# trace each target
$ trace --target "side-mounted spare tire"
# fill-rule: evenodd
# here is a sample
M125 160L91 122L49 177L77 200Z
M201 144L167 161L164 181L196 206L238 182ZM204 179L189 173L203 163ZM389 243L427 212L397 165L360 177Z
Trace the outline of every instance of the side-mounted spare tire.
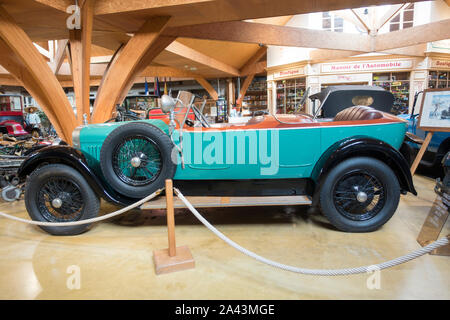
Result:
M171 156L173 144L169 136L156 127L148 123L133 122L123 125L117 128L110 133L105 140L101 149L100 160L101 169L105 179L115 191L129 197L138 199L149 195L158 189L163 187L166 179L172 179L176 170L176 164L172 161Z

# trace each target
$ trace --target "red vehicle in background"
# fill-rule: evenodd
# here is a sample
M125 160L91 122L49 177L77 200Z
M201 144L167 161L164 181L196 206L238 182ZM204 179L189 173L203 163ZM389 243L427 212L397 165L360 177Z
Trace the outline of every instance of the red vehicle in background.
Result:
M29 136L31 132L25 131L26 125L24 118L23 107L23 97L20 95L8 95L4 94L0 96L0 133L9 135L17 138Z

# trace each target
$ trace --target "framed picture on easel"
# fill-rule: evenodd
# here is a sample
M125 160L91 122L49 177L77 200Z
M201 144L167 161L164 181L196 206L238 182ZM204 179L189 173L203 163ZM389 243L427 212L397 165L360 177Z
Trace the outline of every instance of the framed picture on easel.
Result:
M431 131L450 132L450 88L444 88L442 89L428 89L424 91L424 95L421 106L418 123L418 128L427 131Z
M422 130L427 131L427 134L423 143L411 167L411 174L414 174L432 138L434 132L450 132L450 88L442 88L440 89L428 89L424 91L424 93L421 105L417 127Z

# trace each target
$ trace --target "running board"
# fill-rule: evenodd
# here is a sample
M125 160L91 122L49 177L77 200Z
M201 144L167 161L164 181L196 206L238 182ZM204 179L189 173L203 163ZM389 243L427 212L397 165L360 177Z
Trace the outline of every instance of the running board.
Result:
M187 199L194 207L199 208L226 207L242 207L265 206L279 206L302 205L311 205L312 203L310 196L300 195L295 196L269 196L247 197L228 197L206 196L208 197L194 196L186 197ZM142 210L166 209L166 201L165 197L159 197L156 199L145 203L139 208ZM185 208L185 206L179 198L174 196L174 208Z

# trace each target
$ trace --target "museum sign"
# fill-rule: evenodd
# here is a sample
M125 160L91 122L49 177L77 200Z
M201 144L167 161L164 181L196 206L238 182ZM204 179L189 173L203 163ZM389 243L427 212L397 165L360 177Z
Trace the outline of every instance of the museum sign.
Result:
M369 62L347 63L336 63L322 64L321 69L322 73L345 72L371 71L382 70L405 69L412 69L412 60L392 60L390 61L377 61Z

